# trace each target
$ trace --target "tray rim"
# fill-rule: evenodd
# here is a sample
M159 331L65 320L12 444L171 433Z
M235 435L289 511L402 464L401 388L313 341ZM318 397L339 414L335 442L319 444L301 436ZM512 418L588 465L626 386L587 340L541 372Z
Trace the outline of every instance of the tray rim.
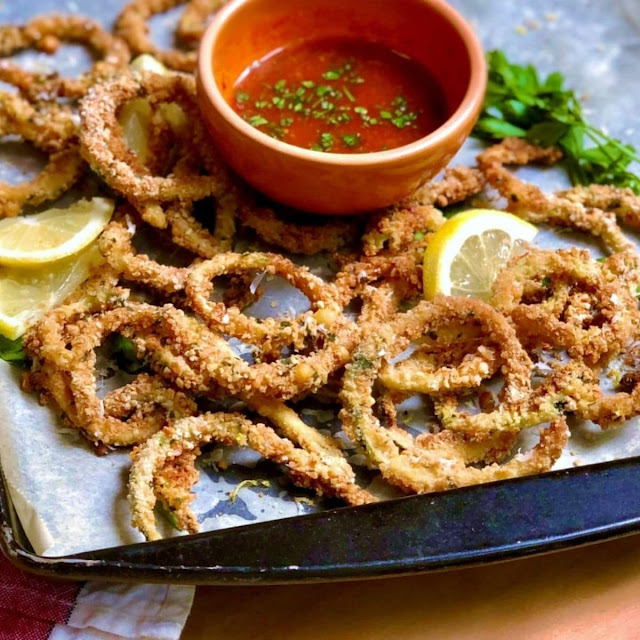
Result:
M287 567L241 566L223 566L212 563L189 565L179 563L155 564L150 560L152 551L161 550L178 559L182 557L181 548L188 542L191 548L206 550L213 539L222 544L240 535L276 530L294 530L298 526L314 526L316 521L328 523L332 519L364 522L372 510L389 513L401 503L417 507L423 512L427 503L434 509L451 499L466 500L470 497L480 502L488 496L502 492L514 499L525 492L564 482L575 489L589 480L596 488L615 474L624 479L631 473L635 473L640 481L640 456L628 458L477 485L431 494L401 498L359 507L344 507L332 510L152 542L146 542L57 557L41 556L22 545L19 539L23 534L0 467L0 548L9 561L22 570L53 578L80 580L96 579L123 582L154 582L178 584L227 585L284 584L354 580L397 576L453 569L515 559L592 544L640 532L640 491L630 517L615 517L600 524L540 537L533 536L531 540L516 540L496 545L479 543L476 548L411 558L347 563L326 562L306 567L291 566ZM592 508L597 512L597 505L588 504L585 513ZM391 528L385 535L394 533ZM124 559L133 556L138 560Z

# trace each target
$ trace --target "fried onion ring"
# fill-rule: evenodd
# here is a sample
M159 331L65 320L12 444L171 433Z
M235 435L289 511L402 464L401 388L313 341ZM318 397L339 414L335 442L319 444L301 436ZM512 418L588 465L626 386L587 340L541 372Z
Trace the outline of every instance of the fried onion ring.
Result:
M559 192L558 196L583 205L588 208L594 208L614 213L624 224L635 229L640 228L640 198L628 188L620 188L608 185L593 184L588 186L577 186L567 190Z
M254 230L259 237L266 243L279 247L292 254L312 255L324 251L333 253L344 247L354 238L358 223L341 219L332 219L310 223L297 223L292 220L284 220L270 207L259 206L254 203L246 202L238 208L238 217L243 225ZM298 211L295 215L303 220L312 216Z
M285 258L277 254L256 253L238 254L228 252L196 265L190 269L185 284L185 290L188 302L205 321L210 328L235 337L251 344L258 345L266 352L275 352L290 344L302 349L305 337L317 335L321 324L324 331L332 331L334 320L341 312L334 287L310 273L308 269L297 266ZM248 272L278 275L305 294L311 303L311 310L291 319L266 318L257 320L243 314L240 309L211 301L213 286L212 279L223 274L244 274Z
M90 70L77 79L62 77L58 73L45 74L28 72L9 60L1 60L0 65L0 80L18 87L22 93L30 99L35 101L45 97L63 96L69 98L80 98L93 83L112 74L115 70L124 68L130 61L129 51L124 42L113 36L91 19L76 15L51 14L38 16L22 26L8 25L0 26L0 56L5 58L28 48L34 48L47 53L55 53L62 41L84 44L98 55L98 60Z
M561 419L548 430L541 433L541 442L529 457L509 462L502 466L490 463L505 456L513 444L513 434L501 432L498 411L488 413L494 423L493 432L464 434L444 431L437 434L424 434L415 439L394 429L385 429L374 415L373 386L379 375L384 357L392 357L420 332L442 320L460 322L476 319L496 325L493 330L504 366L507 383L502 395L511 398L510 406L520 406L529 397L528 358L524 352L517 356L518 345L502 317L479 301L460 299L450 300L440 297L432 303L421 303L416 309L401 315L395 326L371 335L357 348L351 363L347 365L340 398L344 406L340 414L345 432L365 453L373 466L377 467L387 481L406 491L428 492L549 469L560 454L567 438L566 423ZM489 463L483 470L468 465L480 462ZM513 366L516 360L521 360L522 366Z
M338 291L340 302L343 307L347 306L351 300L359 295L365 287L378 282L394 282L405 291L405 298L418 297L422 290L422 273L416 266L413 256L405 254L395 256L376 256L366 257L361 260L348 263L337 274L334 283Z
M384 358L391 359L398 355L423 333L453 324L479 326L488 331L497 351L505 381L501 394L504 406L517 412L531 397L530 373L532 365L527 354L520 345L513 330L504 318L490 307L478 300L458 298L446 298L439 296L432 302L423 302L407 313L398 315L392 324L370 335L356 350L351 362L347 367L340 396L343 406L340 416L346 433L368 453L380 439L389 440L372 411L375 401L372 394L374 382L380 378ZM460 365L454 369L441 368L429 373L429 384L420 390L436 395L444 393L451 387L470 387L477 384L484 374L471 374L466 367ZM464 415L464 420L460 420L456 430L462 430L473 435L482 434L485 439L491 432L514 430L511 424L504 424L505 411L501 408L486 414ZM491 371L481 359L476 370L481 371L484 363L487 378ZM443 427L451 426L443 420Z
M150 286L166 295L170 295L183 290L186 277L186 269L162 265L143 254L136 253L131 242L132 233L119 222L112 222L105 228L98 241L99 249L114 272L131 282Z
M82 154L96 172L114 189L124 194L135 203L145 203L151 201L167 202L181 200L192 201L228 193L229 187L227 171L221 164L204 131L195 99L195 84L193 78L181 75L171 75L146 74L136 76L122 75L115 79L93 86L81 103L80 110L82 125L80 137ZM122 137L122 129L117 120L118 108L123 104L143 94L151 104L178 102L191 122L191 137L182 148L182 153L173 172L166 176L153 176L139 161L132 167L130 159L133 154L129 152ZM211 175L202 175L200 170L204 166ZM124 159L118 156L120 152L125 153Z
M98 398L94 371L96 360L95 351L107 336L115 332L126 333L133 323L138 331L145 325L153 325L162 309L144 305L131 307L121 307L79 320L74 335L69 337L69 355L66 360L66 370L56 373L58 362L54 360L43 360L38 376L38 386L46 388L71 423L82 430L85 435L94 442L112 446L129 446L143 441L164 425L168 420L194 414L196 408L194 401L183 393L172 388L159 378L152 378L143 374L133 383L108 395L103 402ZM158 415L158 407L164 411L164 415Z
M0 217L13 217L19 215L24 206L35 206L54 199L66 192L78 179L83 171L84 163L80 155L77 143L73 142L69 137L62 143L58 137L61 127L68 133L73 127L69 118L58 110L51 111L49 118L45 112L37 112L25 101L11 94L2 94L1 99L6 109L0 116L0 137L17 134L38 149L49 154L47 165L37 176L30 180L17 184L0 183Z
M294 483L304 487L312 488L322 495L341 495L340 485L336 485L333 467L315 454L296 447L287 439L279 437L271 428L259 423L253 423L240 414L224 413L209 413L197 417L181 419L150 438L147 442L132 453L133 462L131 466L128 497L132 512L132 523L150 540L157 540L161 537L155 525L154 507L156 503L154 488L154 479L159 470L170 460L212 441L222 444L248 446L254 449L267 459L285 465Z
M212 234L199 222L195 218L193 214L193 203L177 202L170 204L164 213L172 240L175 244L203 258L211 258L223 252L231 250L236 226L235 222L237 205L235 194L230 192L217 198L214 233Z
M176 34L181 41L192 43L199 42L206 28L208 20L215 12L225 5L228 0L190 0L187 4L183 12L176 29Z
M421 262L430 234L436 231L445 221L443 214L435 207L445 207L464 200L480 192L485 183L484 175L476 169L458 167L445 170L442 180L429 183L419 189L399 203L377 214L372 215L362 238L364 255L369 256L383 254L414 253L417 262Z
M196 459L201 453L199 447L167 460L163 466L158 469L153 479L155 494L167 511L173 515L175 529L196 533L200 530L197 518L189 506L196 496L190 489L198 482L199 473L195 466Z
M616 214L584 205L578 201L556 195L548 195L535 185L523 182L507 169L505 165L515 165L520 166L532 163L547 165L553 164L560 160L562 155L558 149L538 147L518 138L507 138L483 152L478 158L478 164L490 183L507 201L507 207L509 211L533 223L569 228L588 233L600 238L612 252L625 251L633 248L632 244L625 236L617 223Z
M635 296L615 279L608 279L601 264L591 259L587 251L573 248L568 250L531 250L515 259L499 275L494 284L492 302L497 309L512 318L520 337L531 343L543 341L554 348L567 349L569 355L593 364L620 351L633 334L637 303Z
M177 71L190 72L195 71L197 60L197 51L184 51L176 49L168 50L161 50L154 45L149 35L150 31L147 22L154 15L168 11L186 2L186 0L133 0L124 7L116 20L115 27L115 33L127 43L135 56L142 54L151 54L164 65Z

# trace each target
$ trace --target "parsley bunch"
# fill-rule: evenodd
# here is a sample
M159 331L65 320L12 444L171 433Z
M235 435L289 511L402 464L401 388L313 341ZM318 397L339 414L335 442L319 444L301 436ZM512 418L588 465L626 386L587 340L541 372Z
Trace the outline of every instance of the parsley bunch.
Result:
M476 137L494 141L509 137L520 137L542 146L558 146L564 153L566 166L573 184L609 184L621 187L628 187L640 195L640 178L629 170L629 164L640 160L634 148L608 136L585 121L580 104L573 91L563 88L564 79L557 71L541 81L535 68L530 65L525 67L510 63L501 51L496 50L488 53L489 76L483 111L473 133Z

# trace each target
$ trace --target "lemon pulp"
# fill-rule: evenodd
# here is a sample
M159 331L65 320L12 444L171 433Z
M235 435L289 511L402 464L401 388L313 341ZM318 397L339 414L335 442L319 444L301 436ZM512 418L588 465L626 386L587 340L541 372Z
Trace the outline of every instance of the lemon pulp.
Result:
M523 251L536 235L537 228L516 216L496 210L474 209L457 215L446 222L433 236L425 252L423 276L425 297L432 298L438 293L447 295L479 298L486 301L490 298L492 286L499 272L512 257Z

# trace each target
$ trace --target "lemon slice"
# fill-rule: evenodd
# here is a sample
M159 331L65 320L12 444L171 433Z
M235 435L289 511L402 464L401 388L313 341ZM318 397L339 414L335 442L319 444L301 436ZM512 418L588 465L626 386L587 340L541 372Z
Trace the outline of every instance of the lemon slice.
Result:
M33 268L62 259L77 253L89 245L102 231L108 223L114 210L114 201L102 198L80 201L66 209L53 208L37 214L0 220L0 265L27 268Z
M8 338L13 340L19 337L48 311L58 305L80 285L103 260L95 243L80 253L38 269L22 269L11 267L0 267L0 333Z
M152 109L147 99L143 98L138 98L125 103L118 114L118 120L123 130L123 136L127 145L144 164L148 159L148 135L152 114ZM131 70L135 73L145 73L149 72L164 75L168 72L167 68L151 54L140 54L130 64Z
M447 295L478 298L486 301L490 298L492 286L499 272L511 258L524 250L537 234L537 228L524 220L504 212L493 210L474 209L459 214L448 220L431 238L424 256L424 296L429 299L440 293Z
M133 72L141 73L150 72L163 75L167 73L168 71L167 67L151 54L141 54L132 60L129 66Z
M149 132L153 113L151 106L146 98L137 98L124 104L118 114L118 121L122 128L124 139L129 149L135 153L142 163L146 163L149 158ZM174 103L159 103L158 108L177 134L183 134L188 125L187 119L181 107ZM169 74L168 68L150 54L141 54L130 63L131 70L135 73L155 73L161 75Z
M134 152L141 162L146 163L149 157L148 134L151 120L152 112L151 106L146 98L138 98L125 103L122 107L118 115L118 120L122 128L124 139L129 149Z

